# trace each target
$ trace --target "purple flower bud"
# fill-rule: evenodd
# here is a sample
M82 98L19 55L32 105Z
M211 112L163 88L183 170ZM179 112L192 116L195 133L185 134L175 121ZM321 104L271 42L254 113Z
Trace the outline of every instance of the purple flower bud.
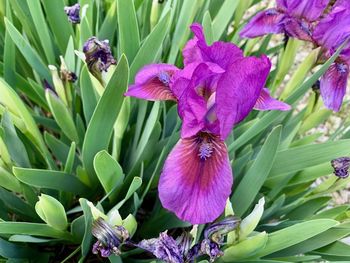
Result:
M337 177L342 178L346 178L349 176L350 158L350 157L341 157L331 161L331 164L334 169L334 173Z
M115 64L116 64L116 61L112 55L108 40L99 41L96 37L90 37L85 43L83 47L83 51L85 54L86 58L85 60L87 64L90 71L91 72L97 74L101 73L103 71L107 71L110 65Z
M233 216L229 216L218 222L212 224L208 227L206 229L204 233L204 235L205 239L209 239L215 242L216 243L221 244L225 235L234 230L238 227L241 221L239 218Z
M97 242L93 246L92 252L97 255L99 251L102 257L108 257L112 254L118 255L121 253L119 248L125 241L129 239L129 235L127 231L124 227L120 226L113 227L109 224L102 218L98 218L97 220L93 222L92 231L92 235L97 238Z
M68 6L64 7L64 10L68 17L68 19L71 23L75 24L79 24L80 22L80 18L79 14L80 10L80 4L78 3L72 6Z

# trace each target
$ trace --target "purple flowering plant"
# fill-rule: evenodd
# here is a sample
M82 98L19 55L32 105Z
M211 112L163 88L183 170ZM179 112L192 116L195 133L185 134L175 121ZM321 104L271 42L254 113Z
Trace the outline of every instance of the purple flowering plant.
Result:
M0 259L7 262L156 262L179 263L240 262L350 262L348 238L350 234L348 196L350 153L347 83L350 64L350 0L218 0L212 1L190 0L141 1L125 0L56 0L12 0L0 2L0 95Z

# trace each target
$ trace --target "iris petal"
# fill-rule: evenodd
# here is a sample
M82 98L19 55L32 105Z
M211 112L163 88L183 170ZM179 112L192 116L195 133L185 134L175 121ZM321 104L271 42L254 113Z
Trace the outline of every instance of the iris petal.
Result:
M284 17L284 14L273 8L260 12L249 21L244 27L240 33L240 37L252 38L272 33L283 33L283 27L281 23Z
M178 68L172 65L164 64L151 64L141 69L137 74L135 78L135 84L130 86L128 90L125 95L153 101L162 100L177 100L175 96L172 92L170 88L171 77L172 77L174 73L178 71Z
M344 63L333 63L330 67L322 77L320 83L320 90L325 106L330 109L334 111L339 111L341 107L347 84L347 79L349 72L349 66Z
M259 97L255 104L254 109L262 111L269 110L274 110L287 111L291 109L291 106L270 96L270 93L268 89L267 88L263 88Z
M232 129L233 125L243 120L250 112L253 108L264 86L270 70L271 64L269 60L265 55L260 58L252 57L247 57L242 59L231 66L218 82L216 95L217 115L220 125L220 135L223 140L228 136Z
M232 171L230 165L226 145L217 137L211 136L207 134L200 134L200 135L185 139L181 139L173 149L166 160L159 182L159 194L161 202L165 208L175 213L180 219L191 222L193 224L201 224L211 222L217 218L224 210L226 201L230 194L233 181Z

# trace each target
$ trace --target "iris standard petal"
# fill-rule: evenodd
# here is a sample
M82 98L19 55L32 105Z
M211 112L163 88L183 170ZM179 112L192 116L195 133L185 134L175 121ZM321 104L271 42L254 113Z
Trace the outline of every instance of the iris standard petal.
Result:
M302 40L308 41L312 41L312 33L313 27L312 29L312 24L306 20L294 18L295 17L286 16L283 20L283 27L285 32L288 36Z
M218 64L221 68L226 69L228 65L229 65L239 58L243 57L243 53L241 49L234 44L218 41L209 46L206 43L206 42L202 26L197 23L191 25L191 29L195 35L193 39L188 42L184 50L183 49L184 63L186 65L196 62L209 62L213 63Z
M216 96L216 109L217 115L220 125L220 135L223 140L229 135L233 127L233 125L239 122L245 118L253 108L264 86L271 67L270 60L265 56L259 58L255 57L247 57L238 61L229 68L226 73L222 75L217 85Z
M258 13L246 24L240 33L240 37L252 38L272 33L283 33L283 27L281 23L285 15L274 8L273 8Z
M339 8L334 8L334 10L318 23L313 32L312 36L315 41L318 45L322 46L332 53L350 36L350 11L346 8L337 7Z
M277 0L277 7L282 10L286 13L293 16L297 18L303 18L311 22L317 20L321 15L327 6L329 2L329 0Z
M258 99L257 100L255 106L254 104L254 109L262 111L269 110L274 110L287 111L291 109L291 106L270 96L270 92L267 88L263 88Z
M345 92L346 91L347 79L349 72L349 66L344 63L333 63L323 76L321 77L320 86L320 90L323 101L326 107L334 111L338 111L340 110Z
M230 165L226 145L217 137L207 134L200 134L191 138L181 139L173 149L165 162L158 186L160 200L165 208L175 213L180 219L191 222L193 224L201 224L211 222L217 218L224 210L226 201L230 194L233 181L232 171Z
M172 92L170 88L171 82L171 78L179 69L173 65L165 64L151 64L141 69L137 74L135 78L135 84L130 86L128 90L125 95L153 101L162 100L177 100L175 96Z

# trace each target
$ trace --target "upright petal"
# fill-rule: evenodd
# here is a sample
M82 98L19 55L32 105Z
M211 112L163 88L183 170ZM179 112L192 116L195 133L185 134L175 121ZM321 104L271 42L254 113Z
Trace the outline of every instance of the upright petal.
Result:
M322 77L320 84L320 90L325 106L330 109L334 111L339 111L341 107L347 84L347 78L349 74L349 66L344 63L333 63L330 67Z
M329 14L317 24L312 34L313 38L317 44L324 47L332 53L350 36L350 10L343 8L334 8L330 14Z
M288 14L298 18L303 18L311 22L317 20L321 15L327 6L329 2L329 0L277 0L277 7L282 10Z
M207 101L212 93L213 93L216 86L215 84L219 76L224 72L220 67L213 63L200 63L194 70L190 80L182 78L177 78L172 88L179 94L181 89L183 94L179 98L179 102L178 109L179 115L183 122L181 132L181 137L184 138L190 137L196 134L204 128L206 123L205 118L208 110Z
M231 131L234 125L244 119L251 111L256 103L264 86L271 67L270 60L265 56L260 57L262 58L250 57L242 59L231 66L218 82L216 96L216 106L217 115L220 125L220 133L221 139L225 139Z
M306 41L312 41L312 32L313 28L311 23L303 19L293 18L295 17L286 16L283 21L283 27L286 34L291 37Z
M218 138L205 133L200 135L186 139L181 139L170 153L163 168L158 187L160 200L165 208L175 213L180 219L191 222L193 224L202 224L214 221L224 210L226 201L230 194L233 181L232 171L230 165L226 145Z
M202 26L198 23L194 23L191 27L191 29L195 35L193 39L188 42L183 52L184 59L184 63L186 66L191 63L198 62L209 62L217 64L224 69L226 69L228 65L232 63L239 58L243 57L243 53L240 48L233 44L219 41L215 42L210 46L207 45L206 42Z
M262 111L269 110L274 110L287 111L291 109L291 106L270 96L270 92L267 88L263 88L258 99L257 100L255 106L254 104L254 109Z
M285 15L277 10L277 9L273 8L260 12L249 21L244 27L240 33L240 37L253 38L268 34L275 33L275 34L279 33L283 33L283 27L281 23Z
M171 91L170 86L171 82L171 78L179 69L173 65L165 64L151 64L141 69L137 74L135 78L135 84L130 86L128 90L125 95L153 101L162 100L172 100L176 101L177 99Z

